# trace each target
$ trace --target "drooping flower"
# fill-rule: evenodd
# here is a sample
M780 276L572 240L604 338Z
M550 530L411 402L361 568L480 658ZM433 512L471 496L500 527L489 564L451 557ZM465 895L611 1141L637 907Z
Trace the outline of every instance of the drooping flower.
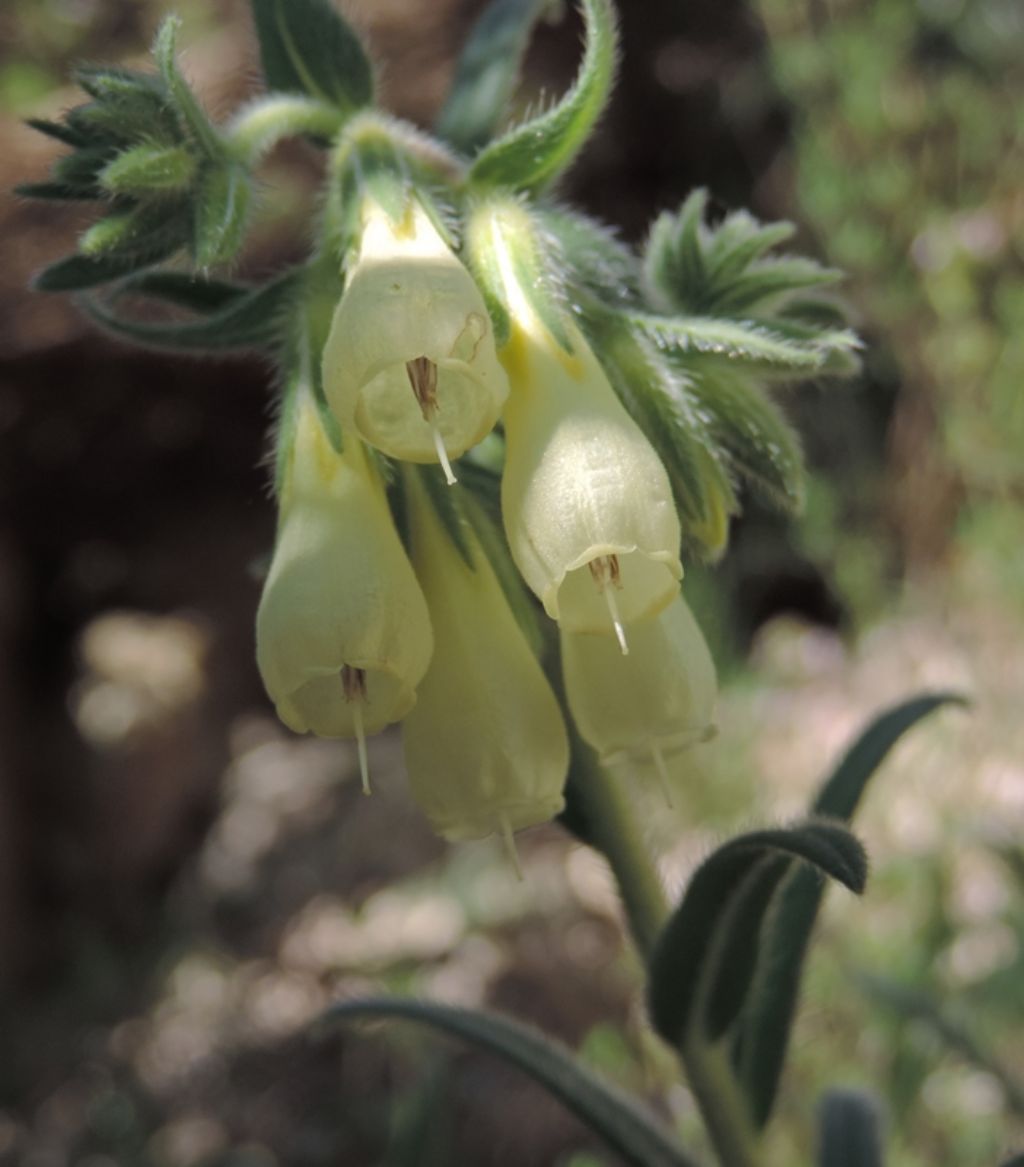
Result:
M437 831L450 839L481 837L496 831L506 833L550 819L563 808L562 790L569 762L567 735L558 703L511 610L494 571L480 545L467 527L463 532L471 567L442 525L423 488L409 473L412 559L427 600L435 636L435 651L419 689L417 705L403 721L402 732L411 790Z
M561 631L563 677L569 706L581 736L597 751L603 762L614 764L627 758L652 761L664 777L666 758L713 736L717 673L705 640L682 594L661 614L630 626L630 654L624 659L608 636Z
M500 354L513 388L505 411L506 461L502 484L502 509L508 539L516 565L549 614L567 631L617 633L622 651L627 649L624 626L659 613L677 596L682 569L679 557L680 526L667 473L644 434L623 409L587 342L573 324L565 323L572 351L562 348L535 313L515 317L510 340Z
M308 387L299 386L281 493L278 538L257 614L257 659L262 678L281 718L293 730L329 737L357 737L362 747L364 736L402 718L415 705L415 691L428 666L433 640L425 600L394 527L381 484L357 436L346 433L340 455L331 444Z
M507 379L497 359L491 322L478 287L417 199L410 198L404 219L398 225L375 201L366 200L358 252L347 278L323 354L323 380L328 401L344 428L352 428L367 442L395 458L420 463L441 462L450 481L454 481L449 462L482 439L494 427L508 392Z

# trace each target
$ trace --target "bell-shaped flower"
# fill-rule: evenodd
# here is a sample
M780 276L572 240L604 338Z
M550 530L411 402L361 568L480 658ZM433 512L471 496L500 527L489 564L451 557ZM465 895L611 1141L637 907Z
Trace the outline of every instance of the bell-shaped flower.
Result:
M428 667L433 641L426 603L394 526L382 486L355 434L346 434L340 456L327 437L309 391L300 387L283 481L277 543L257 615L257 659L262 678L283 722L294 730L329 737L357 737L362 750L364 736L402 718L414 706L416 688Z
M354 429L368 443L395 458L420 463L441 462L449 481L454 481L449 462L482 439L494 426L508 393L507 379L496 355L492 325L478 287L416 198L411 198L406 216L397 226L383 209L367 199L357 255L350 269L323 354L323 381L329 404L344 428Z
M502 486L502 511L509 544L518 568L547 611L567 632L616 632L622 653L628 651L625 626L658 613L677 596L681 577L679 521L667 472L647 439L621 405L589 345L574 325L565 324L572 352L561 347L535 313L523 311L514 321L511 338L500 354L512 387L504 418L507 451Z
M419 485L411 483L410 518L413 563L427 599L435 637L435 652L419 689L417 705L402 723L403 741L411 789L436 831L450 839L475 838L501 831L508 839L511 831L548 820L563 808L562 791L570 759L567 736L559 705L510 608L495 573L481 547L468 529L463 533L473 567L466 562Z
M627 759L652 761L663 778L666 758L715 734L716 670L703 635L682 595L658 616L630 625L630 654L624 658L608 636L561 631L563 676L569 707L580 734L608 765Z

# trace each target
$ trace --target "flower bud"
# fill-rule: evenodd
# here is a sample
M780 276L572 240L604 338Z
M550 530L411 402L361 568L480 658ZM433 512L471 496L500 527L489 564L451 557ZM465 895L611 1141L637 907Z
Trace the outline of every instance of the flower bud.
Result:
M421 486L411 486L412 559L429 606L435 637L435 652L419 689L417 705L403 722L402 733L411 789L436 831L450 839L472 838L521 828L550 819L563 808L562 790L569 762L567 735L558 703L509 606L497 578L479 543L467 528L464 536L474 566L470 567L439 520Z
M569 707L581 735L599 753L603 762L614 763L627 757L653 759L661 771L664 757L707 739L714 735L715 667L702 633L682 595L658 616L630 626L630 653L624 659L608 636L561 631L563 675Z
M355 434L348 434L340 456L330 443L308 390L300 389L282 492L278 539L257 615L257 659L262 678L283 722L297 732L311 731L321 736L360 738L402 718L415 703L415 690L426 669L432 649L432 635L425 601L395 530L383 490Z
M491 323L481 294L469 273L447 245L420 203L414 197L399 226L377 205L368 199L358 252L339 303L323 355L323 380L328 401L344 428L354 428L366 441L394 458L415 462L442 462L450 482L454 480L447 462L478 442L494 427L508 392L507 378L497 360Z
M680 526L667 473L644 434L626 413L589 346L574 324L565 324L572 352L562 349L538 317L528 313L513 323L511 339L500 355L513 389L504 415L507 452L502 487L503 518L513 558L529 586L540 597L546 610L566 631L617 633L622 651L628 650L623 626L660 612L677 596L682 569L679 557Z

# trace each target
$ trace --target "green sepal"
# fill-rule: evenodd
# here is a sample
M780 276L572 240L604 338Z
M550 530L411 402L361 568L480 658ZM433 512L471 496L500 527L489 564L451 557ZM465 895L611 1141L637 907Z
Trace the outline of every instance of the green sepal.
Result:
M79 108L83 111L79 116L103 131L107 137L114 137L125 142L142 142L152 145L175 145L181 140L181 132L168 89L160 75L111 66L80 66L75 71L75 80L94 100L94 104Z
M343 1002L326 1011L316 1026L321 1035L340 1023L378 1019L405 1019L424 1024L492 1052L529 1075L604 1140L627 1163L637 1167L695 1167L693 1160L676 1144L669 1133L629 1095L601 1079L573 1058L569 1050L528 1026L496 1014L466 1010L436 1003L397 998L375 998Z
M823 1097L819 1108L818 1141L816 1167L883 1167L884 1159L881 1117L877 1100L865 1091L846 1088L832 1088Z
M172 16L165 19L159 30L154 44L153 53L163 82L166 87L172 108L183 130L194 140L209 159L219 161L226 157L227 151L225 143L199 103L189 85L178 68L176 57L176 41L181 22L179 18Z
M793 235L791 223L762 225L746 212L733 212L713 229L704 224L708 192L694 191L675 214L663 213L653 225L644 253L644 269L651 297L667 312L707 316L773 316L784 310L788 298L831 286L841 278L841 273L800 256L768 256L766 252Z
M142 144L121 153L104 167L98 176L100 186L111 195L155 195L183 192L192 184L196 173L196 158L186 147Z
M640 265L631 250L617 239L612 229L576 212L559 207L542 207L535 212L535 219L555 243L557 255L568 267L571 274L565 279L566 295L571 298L576 289L582 289L608 306L618 309L637 309L642 303Z
M24 123L29 127L44 135L71 147L78 148L88 146L92 140L83 128L39 118L30 118Z
M211 165L201 174L195 196L193 226L193 253L196 264L203 269L229 261L236 256L244 240L251 190L248 172L237 163Z
M796 513L803 507L806 473L799 437L780 409L750 378L713 367L703 371L698 362L689 379L689 390L717 445L728 455L729 463L766 503L785 513Z
M732 1051L732 1060L756 1125L765 1126L772 1112L795 1014L803 967L823 893L820 881L809 870L797 868L789 873L777 896L763 939L761 960ZM944 705L964 701L956 694L938 693L915 698L883 714L858 738L818 793L811 811L845 820L850 820L873 774L898 740L918 721Z
M614 80L618 41L615 12L610 0L582 0L586 31L584 56L575 82L563 98L547 111L515 127L483 148L472 163L469 182L479 187L505 187L516 191L536 193L548 187L567 170L585 143L607 103Z
M477 151L487 143L502 120L514 91L523 57L534 25L551 0L491 0L475 22L458 60L451 89L435 124L435 132L458 150L468 154Z
M298 272L290 272L271 283L250 289L231 300L221 309L206 313L201 319L167 324L152 324L128 318L92 297L83 297L82 307L96 323L119 338L153 349L176 352L219 353L231 351L276 351L279 347L287 314L291 308L300 279Z
M671 368L661 355L620 317L613 314L595 314L592 309L583 318L593 346L612 385L623 404L651 442L666 469L690 550L713 556L722 550L721 542L711 534L721 527L721 517L738 511L736 495L716 441L702 413L687 375Z
M63 156L55 160L51 173L53 181L61 185L65 185L79 191L82 198L102 199L104 194L99 182L99 176L114 155L109 147L88 147Z
M85 255L72 255L45 268L33 281L33 288L38 291L49 292L80 291L121 279L138 271L142 265L136 256L110 255L93 258ZM158 248L151 256L149 263L159 262L172 254L178 247L169 245L162 254Z
M723 968L722 957L736 950L729 936L737 921L747 934L758 931L768 904L758 903L759 913L743 909L743 900L751 894L751 877L765 859L780 856L801 860L859 893L863 889L867 872L866 856L860 844L842 825L811 821L791 828L759 831L736 837L717 849L695 872L680 904L661 933L650 962L648 989L649 1010L655 1029L677 1049L694 1036L698 1019L707 1025L707 1004L718 979L737 972ZM741 985L727 997L733 1017L739 1012L748 986ZM715 1024L723 1024L720 1011Z
M108 256L132 260L139 266L144 266L163 258L186 245L190 237L188 218L185 207L181 204L166 207L162 205L142 204L111 211L85 232L78 241L81 254L94 258Z
M326 0L250 0L258 40L263 71L268 89L308 94L331 104L345 112L351 112L372 104L374 91L372 65L357 36L335 7Z

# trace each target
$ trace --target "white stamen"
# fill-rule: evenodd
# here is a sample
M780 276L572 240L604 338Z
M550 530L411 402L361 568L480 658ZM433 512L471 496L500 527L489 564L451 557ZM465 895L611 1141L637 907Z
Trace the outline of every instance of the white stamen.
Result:
M671 796L668 772L663 754L659 745L655 743L650 747L660 788L667 807L671 809L673 805Z
M354 704L352 712L354 725L356 730L357 748L363 793L368 796L371 792L369 776L368 760L366 740L364 729L362 704L357 700Z
M440 430L435 421L430 420L430 427L439 461L444 471L447 483L450 487L457 482L451 466Z
M524 882L524 875L518 854L510 821L507 815L503 810L499 817L500 828L504 846L506 853L514 868L517 878L520 882Z
M614 588L605 586L601 589L603 593L622 655L628 655L629 651L625 633L625 629L620 617L614 593Z

